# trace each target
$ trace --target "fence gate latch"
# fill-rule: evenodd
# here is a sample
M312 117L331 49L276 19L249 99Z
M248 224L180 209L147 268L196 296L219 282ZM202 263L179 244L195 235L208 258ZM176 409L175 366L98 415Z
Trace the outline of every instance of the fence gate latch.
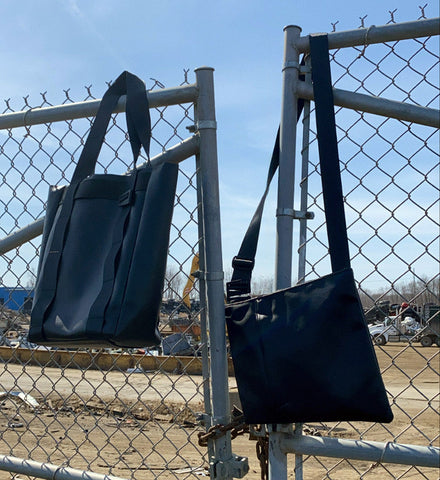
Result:
M231 458L225 461L217 460L212 461L210 465L210 474L211 478L219 479L224 478L242 478L248 473L249 469L248 458L239 456L232 454Z

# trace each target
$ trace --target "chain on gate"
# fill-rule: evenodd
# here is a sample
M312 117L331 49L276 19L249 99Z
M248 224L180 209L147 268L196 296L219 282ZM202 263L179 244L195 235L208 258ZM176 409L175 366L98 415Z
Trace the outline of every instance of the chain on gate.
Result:
M229 431L231 435L231 440L245 434L249 434L249 440L256 440L256 453L260 466L261 476L261 480L268 480L268 465L269 443L269 437L267 432L263 433L263 426L256 426L252 428L247 424L245 423L243 413L239 408L234 405L232 413L232 421L225 425L221 424L213 425L205 432L198 432L199 445L207 448L209 440L213 440L222 437Z
M213 425L205 432L198 432L198 442L199 446L208 447L208 441L220 438L230 431L232 440L244 434L249 434L249 440L256 441L256 455L260 465L261 480L268 480L269 454L269 436L268 432L263 425L253 425L251 426L244 421L244 414L238 407L234 405L231 415L233 420L226 425L222 424ZM310 426L304 424L302 432L305 435L322 436L320 431Z

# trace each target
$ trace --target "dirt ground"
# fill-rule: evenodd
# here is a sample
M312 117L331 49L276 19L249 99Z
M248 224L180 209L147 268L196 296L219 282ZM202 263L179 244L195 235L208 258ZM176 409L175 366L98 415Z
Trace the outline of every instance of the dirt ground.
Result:
M19 391L31 394L40 404L35 409L19 399L3 396L0 406L0 453L113 475L124 478L149 479L194 479L207 477L207 449L198 445L199 421L198 413L203 412L203 384L201 376L165 375L156 372L136 373L88 370L45 368L7 363L0 375L0 391ZM438 347L410 348L404 344L388 344L383 349L376 348L386 387L394 398L392 407L396 419L389 425L372 425L360 422L352 423L305 425L305 433L332 437L394 442L424 446L432 445L439 446L439 399L440 351ZM387 464L375 465L370 462L318 457L303 457L303 480L332 479L336 480L363 479L421 479L438 480L440 471L436 469ZM259 462L256 453L256 443L246 434L233 440L233 453L249 458L250 471L245 478L251 480L261 479ZM288 455L289 478L294 478L294 455ZM10 472L0 472L0 480L12 478ZM235 382L230 378L230 389L235 391ZM26 478L19 475L14 478Z

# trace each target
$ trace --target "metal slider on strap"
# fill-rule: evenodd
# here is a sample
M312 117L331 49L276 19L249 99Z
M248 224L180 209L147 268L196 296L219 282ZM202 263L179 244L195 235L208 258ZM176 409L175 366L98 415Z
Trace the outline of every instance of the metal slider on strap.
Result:
M232 266L234 270L234 276L238 271L239 278L232 280L226 284L227 296L228 303L248 298L251 290L251 273L254 267L254 259L249 259L239 258L235 256L232 261Z
M254 264L255 264L254 260L238 258L239 257L235 256L232 261L232 267L235 269L246 270L250 271L254 268Z
M226 284L227 298L228 303L231 303L249 298L250 290L251 292L250 285L250 281L241 279L236 280L232 280Z

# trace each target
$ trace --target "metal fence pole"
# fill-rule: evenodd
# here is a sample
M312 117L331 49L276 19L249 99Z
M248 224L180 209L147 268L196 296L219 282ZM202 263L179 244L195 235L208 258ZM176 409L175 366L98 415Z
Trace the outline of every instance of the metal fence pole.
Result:
M295 47L295 41L300 35L301 29L297 26L288 26L284 28L285 38L282 95L282 104L280 130L280 150L277 209L276 213L277 217L276 274L275 273L276 289L291 287L292 261L293 210L295 165L296 131L297 113L296 86L299 70L299 54Z
M303 118L303 128L301 156L302 160L300 188L300 210L301 214L299 232L298 263L298 283L304 283L306 272L306 256L307 234L307 224L308 218L306 214L307 209L308 183L309 144L310 128L310 101L304 101ZM303 478L303 459L301 454L295 453L295 475L298 480ZM296 424L294 432L295 437L302 436L302 424ZM311 74L309 70L305 76L306 82L311 82ZM306 60L306 68L310 70L310 59Z
M293 223L294 210L293 208L294 192L296 133L297 111L296 85L298 81L299 67L299 55L294 42L300 37L301 29L297 26L288 26L284 28L285 36L282 95L282 107L280 129L280 155L279 168L277 216L276 274L275 272L276 289L291 287L292 261ZM269 433L269 480L287 480L287 457L279 449L279 444L282 434L279 426ZM297 473L297 480L301 480L301 468ZM297 465L301 463L301 459L296 458Z
M210 346L210 359L212 403L212 423L217 424L227 424L229 420L228 369L225 328L223 275L219 196L217 150L213 79L213 68L203 67L195 70L199 92L198 99L196 103L196 129L200 136L199 160L203 222L205 271L203 273L205 280ZM228 474L228 464L232 457L230 435L225 435L215 440L215 460L211 470L211 476L220 479L227 479L231 478Z
M302 160L302 164L300 188L300 208L301 212L306 213L308 202L308 176L309 154L310 132L310 101L304 100L303 119L302 152L301 150ZM304 281L306 273L305 269L306 263L307 226L307 219L305 216L299 220L300 226L299 232L298 265L298 283L302 283ZM311 72L306 72L305 79L307 83L311 83ZM310 69L310 61L309 58L306 62L307 69Z
M199 240L199 287L200 309L201 343L202 373L203 378L204 414L204 427L208 430L212 425L211 389L210 384L209 337L206 298L206 282L204 277L200 273L206 271L205 262L204 239L203 203L202 198L200 163L200 155L196 154L197 195L197 212ZM214 458L215 453L213 440L209 439L207 443L208 455L209 459ZM195 114L197 123L197 108Z

